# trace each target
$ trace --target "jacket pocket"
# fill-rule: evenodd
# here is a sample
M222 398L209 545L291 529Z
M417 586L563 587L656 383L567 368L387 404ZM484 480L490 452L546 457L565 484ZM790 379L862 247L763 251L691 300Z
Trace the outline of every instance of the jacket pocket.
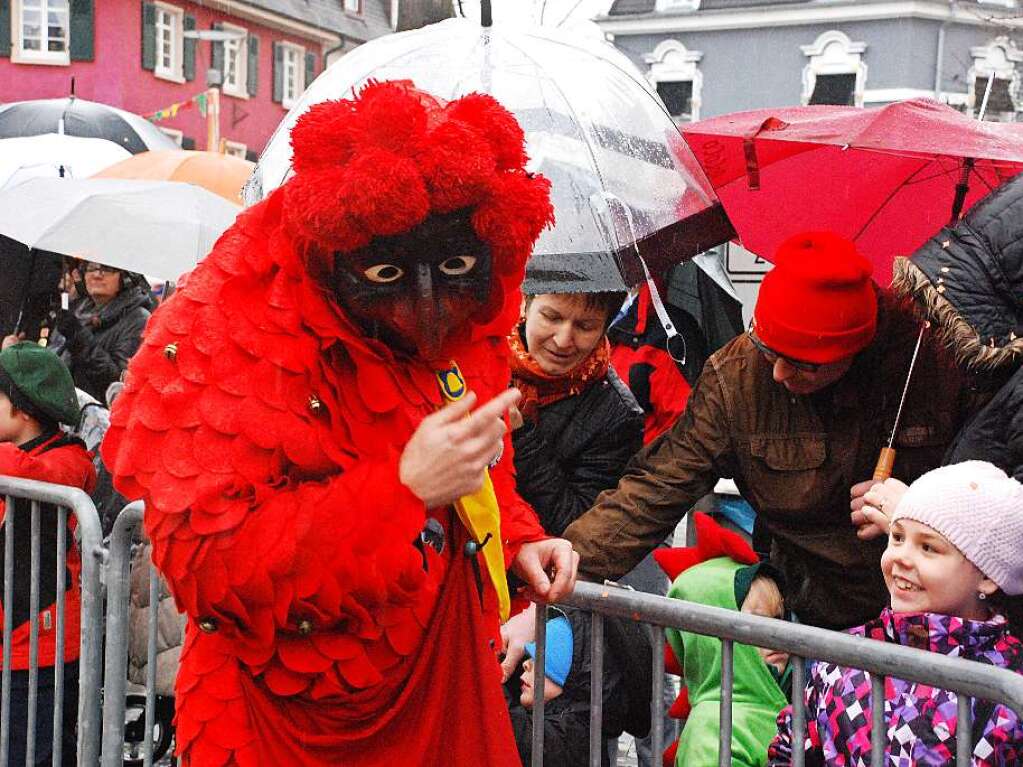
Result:
M827 457L826 443L822 434L814 433L794 433L785 435L773 434L754 434L749 437L750 465L746 473L749 492L758 501L754 505L769 516L772 511L791 512L805 509L817 504L823 493L826 479L821 469Z
M811 434L793 435L750 435L750 450L753 457L761 460L771 469L778 471L799 471L816 469L824 463L826 456L826 449L823 435Z

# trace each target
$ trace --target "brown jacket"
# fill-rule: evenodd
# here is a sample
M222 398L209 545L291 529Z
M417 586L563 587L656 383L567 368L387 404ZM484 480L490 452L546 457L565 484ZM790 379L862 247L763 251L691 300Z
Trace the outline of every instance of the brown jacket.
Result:
M880 294L876 340L858 355L850 371L829 389L807 396L794 395L772 380L771 368L744 333L711 357L689 399L684 417L634 458L617 488L601 494L592 508L564 532L581 556L580 575L596 580L620 577L673 530L685 512L722 478L732 478L773 538L772 558L788 579L788 605L807 623L832 628L850 627L875 617L888 602L879 564L886 540L860 541L850 520L850 486L871 477L880 449L889 439L920 324L887 294ZM975 404L956 366L925 336L895 442L897 454L893 475L907 483L940 464L944 451Z

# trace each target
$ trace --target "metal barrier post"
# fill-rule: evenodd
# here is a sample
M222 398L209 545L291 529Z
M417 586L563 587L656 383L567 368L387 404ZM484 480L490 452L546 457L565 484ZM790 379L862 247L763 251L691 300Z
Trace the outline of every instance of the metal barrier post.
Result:
M34 551L39 540L38 515L39 503L69 508L75 517L79 534L82 566L81 579L81 596L82 600L78 723L78 764L94 766L99 756L101 665L100 649L102 645L102 587L99 576L100 561L103 555L101 527L96 510L89 496L77 488L0 475L0 494L5 495L8 509L13 509L16 498L32 500L33 518L32 535ZM5 514L5 570L3 704L7 713L11 702L11 606L13 598L14 514ZM0 743L0 767L7 767L11 735L8 717L4 715ZM32 572L34 588L38 588L38 554ZM29 748L34 748L34 740L30 732ZM38 639L38 622L34 634ZM38 641L31 644L38 650ZM32 616L38 620L36 609ZM62 657L63 648L57 654Z
M13 585L14 575L13 571L15 523L14 514L7 515L5 511L4 524L6 528L5 542L4 583L3 667L2 672L2 706L0 712L9 712L11 700L11 673L12 651L11 647L13 610ZM0 719L0 767L8 767L10 732L9 714L3 714ZM5 501L5 509L12 509L14 505L14 497L7 495Z
M535 606L536 617L534 639L536 650L534 661L534 698L532 716L532 729L531 767L543 767L545 688L546 625L546 611L544 605L540 604Z
M54 684L54 689L61 692L55 695L53 716L52 763L57 766L63 763L63 737L64 691L65 683L64 678L65 610L65 590L59 586L66 580L67 526L67 509L59 506L56 523L57 549L57 561L55 571L56 585L56 614Z
M594 611L591 615L591 665L589 761L590 767L601 767L604 748L602 733L603 707L604 622L602 616Z
M960 767L967 767L971 764L973 748L972 737L972 719L971 700L967 695L957 694L957 730L956 734L957 754L956 764Z
M721 645L721 692L719 718L719 767L731 767L732 713L733 674L734 673L733 660L734 649L732 640L723 639Z
M38 701L38 663L40 580L40 509L38 501L32 500L31 507L30 528L31 532L30 543L30 596L29 619L30 627L28 693L28 704L26 734L26 765L35 765L35 738Z
M651 753L655 757L664 751L664 715L663 708L664 704L665 654L665 636L663 628L656 626L647 626L651 634L652 658L651 742Z
M153 750L153 730L155 722L155 697L157 661L157 642L160 602L160 576L153 563L149 562L142 565L148 567L149 579L149 604L147 646L145 731L143 750L143 767L151 767Z
M872 687L871 702L871 752L872 764L882 765L884 761L884 757L887 729L884 714L885 692L885 678L877 674L870 674Z
M125 698L127 673L127 654L130 548L132 533L141 521L144 509L142 502L134 502L125 507L116 518L110 540L110 554L107 573L107 637L104 669L105 673L105 692L103 708L102 747L101 767L120 767L123 760Z
M805 679L805 662L803 658L794 655L789 658L792 671L792 689L791 693L792 715L792 767L803 767L805 760L805 703L804 699Z

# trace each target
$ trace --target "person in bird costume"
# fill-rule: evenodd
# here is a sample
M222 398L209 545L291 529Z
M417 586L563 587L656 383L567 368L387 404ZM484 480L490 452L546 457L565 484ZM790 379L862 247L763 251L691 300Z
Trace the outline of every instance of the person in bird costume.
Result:
M371 82L355 98L314 105L292 129L294 176L240 218L154 315L112 413L103 455L125 497L144 499L154 558L189 620L176 688L178 751L186 765L518 765L518 758L500 685L498 625L508 612L507 564L536 596L553 600L572 589L577 558L566 541L547 538L533 512L515 493L506 413L519 396L511 389L505 339L517 320L525 261L552 213L547 180L525 172L524 134L512 115L487 95L472 94L445 104L405 82Z

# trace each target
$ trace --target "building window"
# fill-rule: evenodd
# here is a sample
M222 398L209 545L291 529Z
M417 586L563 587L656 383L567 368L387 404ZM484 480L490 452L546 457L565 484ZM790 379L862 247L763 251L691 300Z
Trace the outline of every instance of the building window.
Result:
M1017 49L1015 42L1006 37L997 37L987 45L970 48L973 64L968 73L969 88L966 100L966 113L970 116L979 116L989 81L993 78L984 117L986 121L1015 122L1017 113L1023 109L1023 99L1020 94L1021 86L1018 64L1023 61L1023 52Z
M183 78L183 10L171 6L157 3L155 7L156 55L154 72L157 76L181 82Z
M347 13L356 14L362 14L362 0L344 0L344 9Z
M223 91L227 94L235 97L248 98L247 77L247 61L248 57L247 32L244 28L229 24L223 23L220 29L237 33L237 37L223 42L224 65L223 72Z
M688 121L692 119L692 81L662 81L656 83L656 90L672 118L678 121Z
M281 102L284 107L289 109L295 104L305 88L304 48L284 42L282 46L282 97Z
M34 63L69 64L69 0L16 0L14 4L15 37L17 49L16 62Z
M814 90L809 99L808 103L814 105L840 105L853 106L855 102L856 74L841 74L823 75L819 74L815 78Z
M702 52L689 50L678 40L666 40L659 43L652 53L644 55L644 60L651 66L647 75L675 122L686 122L699 119L701 101L703 78L698 65L703 56Z
M224 154L244 159L246 159L247 149L246 144L229 140L225 140L224 145Z
M868 66L861 60L867 44L860 42L854 42L845 34L835 29L822 34L810 45L801 46L801 50L809 59L803 71L802 104L825 104L863 106Z

